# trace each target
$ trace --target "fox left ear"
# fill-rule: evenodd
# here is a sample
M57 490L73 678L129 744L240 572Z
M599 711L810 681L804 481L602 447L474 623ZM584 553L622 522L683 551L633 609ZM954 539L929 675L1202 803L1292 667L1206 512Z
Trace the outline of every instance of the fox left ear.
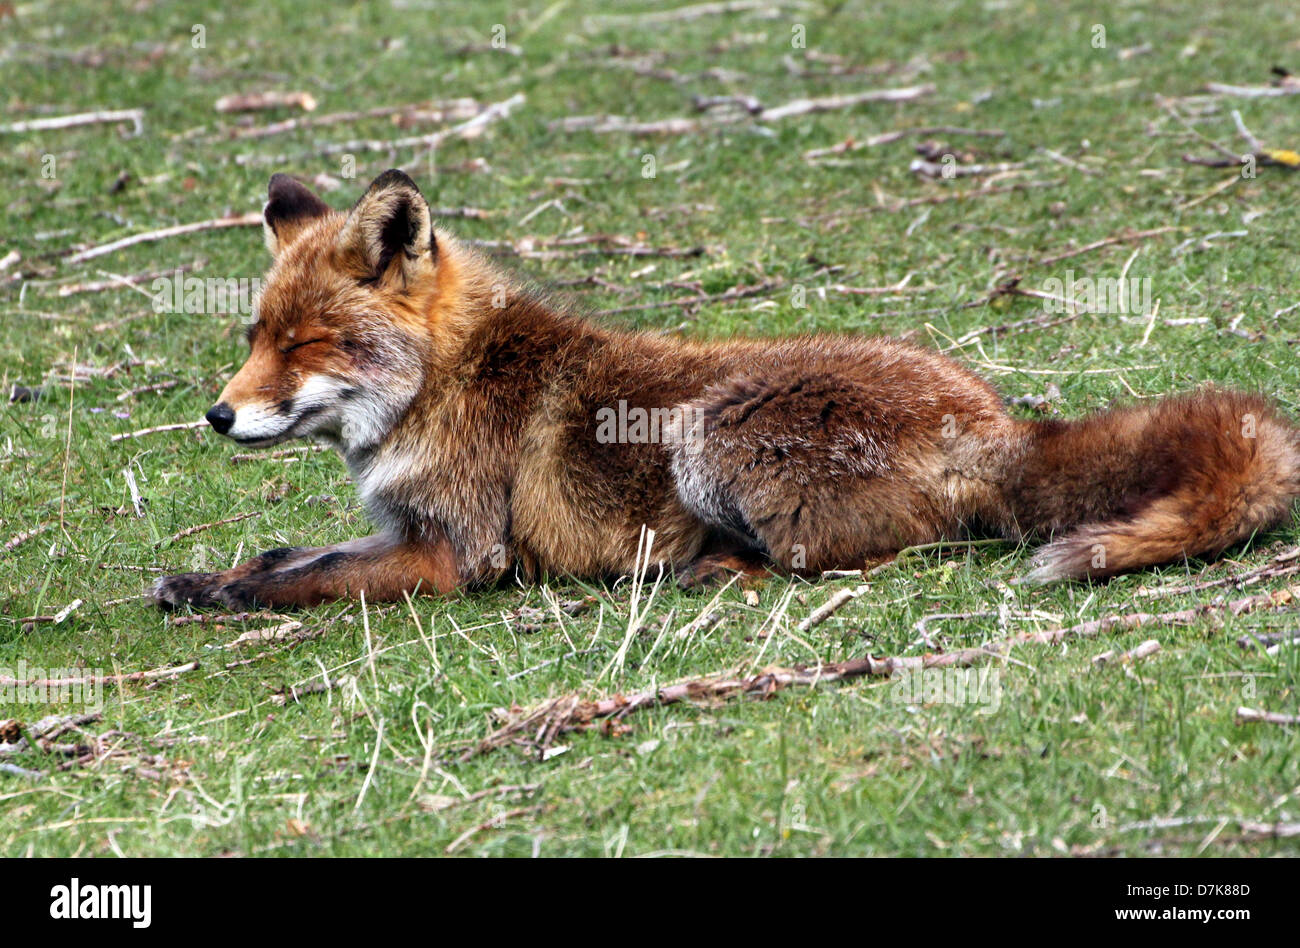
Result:
M268 200L263 210L265 242L273 257L292 242L306 224L330 213L332 209L317 197L311 190L289 175L278 173L271 177L268 189Z
M437 249L429 206L413 180L400 170L392 169L376 178L351 212L339 236L339 247L361 280L383 282L388 278L401 279L403 287L410 282L423 259L435 257Z

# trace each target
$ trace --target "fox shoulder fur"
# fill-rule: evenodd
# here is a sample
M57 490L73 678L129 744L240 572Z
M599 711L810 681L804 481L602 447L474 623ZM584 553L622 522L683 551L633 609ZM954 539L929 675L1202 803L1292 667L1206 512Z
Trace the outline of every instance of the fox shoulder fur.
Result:
M410 178L394 170L379 176L349 213L337 212L285 174L271 178L264 233L274 259L249 333L250 355L207 415L214 429L244 446L268 446L305 435L323 439L341 452L377 530L372 536L334 546L276 549L224 572L169 576L153 592L164 606L302 606L363 593L372 601L538 575L615 576L635 569L644 526L655 531L650 556L695 583L732 569L814 573L887 558L906 546L977 534L1044 540L1026 580L1096 579L1185 557L1211 555L1287 521L1300 488L1300 433L1266 398L1232 391L1205 390L1069 421L1014 420L990 385L937 352L883 338L839 335L700 343L602 328L515 281L432 222L429 206Z

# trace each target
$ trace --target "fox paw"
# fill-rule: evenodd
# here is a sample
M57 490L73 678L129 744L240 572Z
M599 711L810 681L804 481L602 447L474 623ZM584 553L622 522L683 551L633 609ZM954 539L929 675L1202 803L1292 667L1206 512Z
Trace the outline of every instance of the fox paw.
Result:
M739 573L742 586L748 586L767 577L769 573L764 562L755 556L739 554L706 555L678 570L677 583L683 590L702 589L723 585Z
M233 611L251 611L263 604L256 594L256 583L249 580L238 580L224 584L214 590L212 594L215 600Z
M155 582L150 593L157 604L162 608L170 610L187 605L195 607L206 607L218 604L218 600L214 598L215 591L219 588L221 573L184 573L160 578Z

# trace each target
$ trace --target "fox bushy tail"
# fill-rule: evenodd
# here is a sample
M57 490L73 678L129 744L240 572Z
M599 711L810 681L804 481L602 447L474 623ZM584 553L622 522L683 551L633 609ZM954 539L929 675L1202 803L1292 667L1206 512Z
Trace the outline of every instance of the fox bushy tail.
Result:
M1051 538L1038 552L1024 581L1041 583L1070 578L1097 578L1193 556L1213 555L1290 519L1292 502L1300 495L1300 431L1285 419L1267 399L1249 394L1211 389L1143 405L1120 408L1073 421L1023 422L1022 445L1006 483L1004 496L1012 533Z

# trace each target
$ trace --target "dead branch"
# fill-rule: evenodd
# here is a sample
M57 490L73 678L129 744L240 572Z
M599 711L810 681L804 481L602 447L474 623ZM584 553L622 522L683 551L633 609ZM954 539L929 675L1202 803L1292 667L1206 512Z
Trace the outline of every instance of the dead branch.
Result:
M114 442L141 437L152 434L181 430L189 430L208 427L208 422L205 420L193 422L168 424L152 427L131 432L120 433L112 436L109 442Z
M309 113L317 108L316 99L309 93L301 91L293 92L265 91L266 92L225 95L215 102L215 110L219 113L257 111L281 108L298 108Z
M1070 639L1092 638L1115 629L1125 630L1150 625L1179 625L1216 617L1223 612L1238 616L1256 609L1289 605L1300 593L1299 587L1172 612L1112 615L1063 628L1036 632L1025 632L982 646L920 656L899 656L877 659L868 657L824 664L813 667L771 668L746 678L724 673L633 693L586 700L576 693L549 699L529 709L515 707L499 713L505 724L462 754L461 762L511 743L530 741L544 749L558 734L591 726L597 720L622 717L638 710L690 701L721 701L749 695L767 696L788 686L812 686L866 676L888 677L898 673L946 667L966 667L993 659L1005 659L1013 647L1027 644L1054 645ZM806 621L810 628L818 611L837 608L858 595L861 588L841 590ZM1150 654L1156 649L1147 641L1128 654Z
M796 100L756 112L743 110L695 118L673 117L650 121L630 120L624 117L604 115L572 116L550 122L548 129L566 132L586 131L595 134L622 133L640 135L689 134L709 127L729 125L750 119L763 122L848 108L867 103L910 101L933 93L936 88L932 83L918 86L867 90L851 94Z
M153 393L167 390L180 384L178 380L171 380L138 387L119 394L115 400L122 402L140 395Z
M968 164L934 162L923 158L913 159L908 169L916 174L935 179L950 179L958 177L975 177L994 174L1001 174L1026 168L1024 163Z
M191 233L235 227L262 226L263 219L261 212L252 212L240 215L178 225L133 235L105 244L91 247L72 254L68 259L69 264L76 264L108 254L127 247Z
M133 127L132 135L137 136L142 133L144 110L138 109L107 110L28 120L0 125L0 133L19 133L61 129L100 123L113 123L130 122Z
M212 522L189 527L178 532L159 543L174 542L199 532L219 526L237 522L260 516L261 511L253 511Z
M1300 94L1300 82L1295 81L1292 77L1286 77L1278 84L1267 86L1240 86L1215 82L1207 83L1205 87L1206 91L1213 94L1245 98L1262 98L1279 97Z
M411 105L389 106L315 116L300 116L262 126L246 128L233 128L228 135L218 136L212 140L263 138L296 130L387 117L404 126L418 121L439 123L471 118L483 110L483 106L471 97Z
M585 25L642 27L674 22L692 21L708 16L757 11L779 12L783 6L795 6L788 2L784 4L770 0L716 0L716 2L706 2L659 11L625 14L597 14L586 18Z
M110 279L65 285L59 287L57 295L63 297L86 293L95 293L125 287L133 287L179 273L185 273L200 269L206 265L207 260L197 260L190 264L171 267L165 270L155 270L128 276L110 275Z
M238 165L281 164L310 157L323 157L356 152L389 152L412 147L430 150L453 138L473 138L480 134L486 126L497 120L505 118L516 108L526 101L525 97L521 92L505 100L487 106L465 122L431 133L394 139L358 139L321 146L305 154L262 155L255 153L235 156Z
M187 664L117 675L62 678L58 679L21 679L0 675L0 686L20 688L60 688L91 685L117 685L142 681L148 681L175 676L196 670L201 666L195 661Z
M953 136L1004 137L1006 133L999 129L978 129L949 126L930 126L913 129L896 130L871 136L861 141L851 138L832 146L805 151L802 156L804 160L812 161L831 156L838 155L894 142L908 136L932 136L936 135Z
M1035 265L1042 266L1056 263L1060 261L1088 253L1101 248L1113 245L1145 240L1158 235L1174 231L1181 230L1176 226L1164 226L1143 231L1126 231L1120 234L1105 238L1071 250L1061 252L1035 261Z
M43 524L30 530L21 532L13 536L5 544L3 549L7 552L13 550L26 541L46 532L52 528L52 524Z
M869 585L864 584L854 588L845 588L837 591L822 605L797 624L797 631L803 632L822 623L846 603L860 596L869 589Z
M1196 583L1169 587L1145 588L1140 589L1134 594L1136 598L1150 598L1170 596L1198 592L1208 589L1226 586L1238 588L1254 584L1262 580L1286 576L1300 571L1300 547L1294 547L1275 555L1263 565L1228 576Z
M1143 642L1133 649L1118 653L1113 650L1104 652L1094 657L1092 661L1095 666L1102 666L1110 664L1128 665L1156 653L1162 648L1159 641L1152 639Z
M513 809L493 817L478 824L465 831L444 849L444 854L452 854L476 835L481 832L501 825L508 820L540 810L541 805Z
M1243 706L1236 709L1236 718L1238 723L1264 723L1287 726L1300 724L1300 715L1293 715L1274 712L1270 712L1253 709Z

